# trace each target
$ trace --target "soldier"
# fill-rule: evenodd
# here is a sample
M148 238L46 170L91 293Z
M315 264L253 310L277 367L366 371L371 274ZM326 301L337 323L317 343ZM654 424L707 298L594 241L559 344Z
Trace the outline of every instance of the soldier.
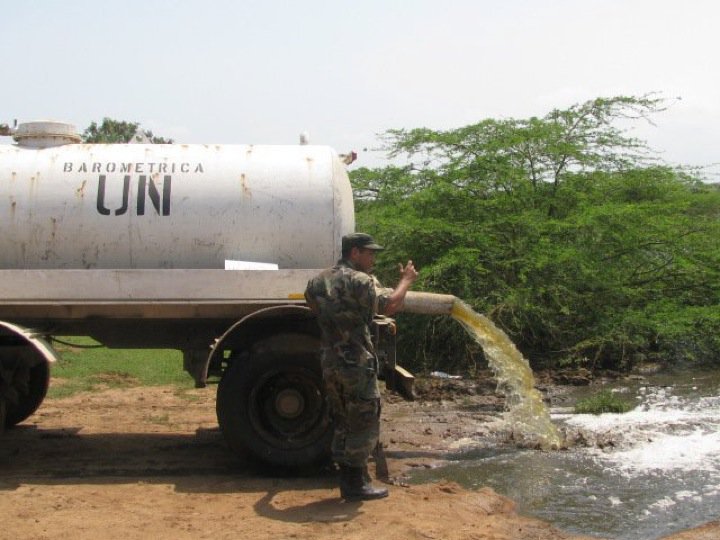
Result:
M418 275L411 260L404 267L399 263L400 281L394 290L377 288L377 280L371 275L375 262L376 253L382 249L369 234L353 233L342 238L342 259L333 267L324 271L309 281L305 293L306 302L317 315L322 334L322 371L331 414L335 428L332 444L332 458L340 467L340 496L346 500L367 500L387 497L388 489L372 487L367 474L367 461L379 438L380 397L377 380L378 360L371 340L370 325L375 314L392 315L401 308L406 294Z

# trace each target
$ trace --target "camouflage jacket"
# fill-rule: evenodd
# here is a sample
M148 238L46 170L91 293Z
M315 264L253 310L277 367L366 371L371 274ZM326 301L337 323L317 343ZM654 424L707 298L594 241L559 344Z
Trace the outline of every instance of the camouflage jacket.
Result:
M370 326L376 313L384 313L391 290L380 288L376 279L370 275L355 269L350 261L341 259L335 266L324 271L309 281L305 293L305 297L309 305L318 316L318 322L322 332L323 355L325 359L341 358L350 363L375 363L375 354L370 332Z

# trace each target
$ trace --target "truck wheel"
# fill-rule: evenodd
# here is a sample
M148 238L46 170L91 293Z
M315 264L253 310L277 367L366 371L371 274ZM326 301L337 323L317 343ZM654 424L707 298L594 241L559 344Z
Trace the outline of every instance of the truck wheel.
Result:
M15 373L14 382L14 390L18 400L4 400L6 408L4 426L8 428L13 426L21 422L29 417L39 408L45 397L49 386L50 376L50 370L47 362L41 362L29 368L25 367Z
M332 428L327 412L317 351L317 341L307 336L287 335L274 337L253 347L249 354L235 359L219 384L216 407L218 420L225 438L231 448L238 453L247 453L268 464L293 468L316 465L329 459ZM289 345L299 339L306 343L311 340L314 345L309 351L305 346L300 353Z
M5 429L6 411L6 401L1 395L0 398L0 435L2 435Z

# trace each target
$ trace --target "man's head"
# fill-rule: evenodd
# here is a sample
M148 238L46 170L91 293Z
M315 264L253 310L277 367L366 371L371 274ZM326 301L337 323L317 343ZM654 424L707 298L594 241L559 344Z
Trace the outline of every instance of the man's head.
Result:
M365 233L353 233L342 237L342 257L347 260L351 261L358 270L368 273L371 272L374 266L376 253L384 249L383 247L377 244L371 236Z

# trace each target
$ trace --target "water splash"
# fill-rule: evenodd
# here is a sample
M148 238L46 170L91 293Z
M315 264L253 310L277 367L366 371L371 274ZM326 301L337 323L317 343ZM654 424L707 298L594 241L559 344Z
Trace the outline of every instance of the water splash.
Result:
M544 449L558 448L562 442L556 427L552 422L548 411L539 392L534 386L534 376L527 360L503 331L498 328L490 319L476 312L462 301L456 298L452 307L451 316L462 325L482 348L499 385L505 389L509 421L511 425L514 439L524 444L537 445Z
M705 471L716 475L720 475L720 396L679 395L676 388L658 386L650 388L643 386L636 391L639 404L631 411L621 415L607 413L600 415L560 415L556 416L565 424L569 437L581 436L590 447L588 451L600 461L629 477L646 474L660 474L665 475L675 472Z

